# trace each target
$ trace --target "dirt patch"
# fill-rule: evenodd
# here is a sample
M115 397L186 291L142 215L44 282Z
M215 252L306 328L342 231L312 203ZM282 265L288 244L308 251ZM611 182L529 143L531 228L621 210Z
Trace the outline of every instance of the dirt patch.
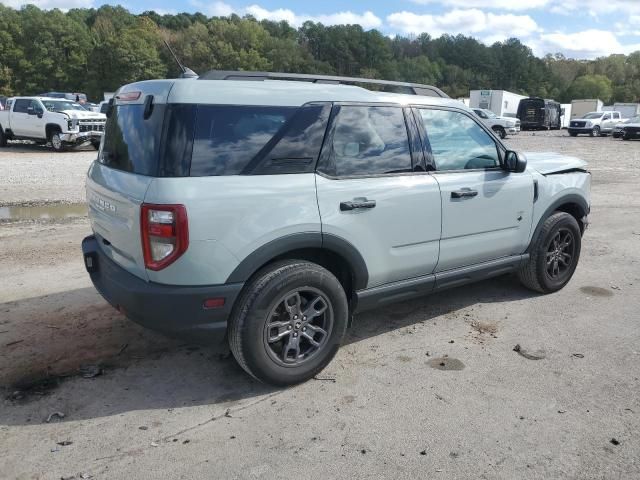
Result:
M590 296L603 297L611 297L614 295L612 291L608 289L599 287L591 286L580 287L580 291L585 294Z
M457 371L461 370L465 368L463 362L457 359L446 356L432 358L428 363L430 367L438 370L449 371Z
M494 322L485 322L473 320L470 325L473 330L479 334L490 334L495 335L498 330L498 325Z

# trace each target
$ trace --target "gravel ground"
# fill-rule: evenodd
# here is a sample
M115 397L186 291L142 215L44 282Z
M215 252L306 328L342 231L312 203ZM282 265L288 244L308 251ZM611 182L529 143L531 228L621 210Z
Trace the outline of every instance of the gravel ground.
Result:
M62 153L56 153L48 147L25 143L11 143L9 147L0 148L0 207L8 205L25 204L76 203L85 201L84 180L90 164L96 157L96 152L91 146L78 148Z
M97 479L126 478L333 478L542 479L640 479L640 198L640 143L588 137L571 138L564 132L523 133L505 142L517 150L557 151L588 159L593 176L591 225L584 239L582 259L572 282L560 292L546 296L532 294L508 276L358 316L345 345L319 379L282 391L252 382L228 356L159 336L138 327L107 306L90 284L80 258L79 243L90 227L82 215L61 220L0 221L0 385L4 385L0 410L0 478L43 479L90 475ZM82 201L84 176L95 152L70 152L58 156L33 146L0 149L0 204ZM544 350L544 360L528 360L512 350L516 343L531 351ZM103 374L91 379L76 375L83 364L100 364Z

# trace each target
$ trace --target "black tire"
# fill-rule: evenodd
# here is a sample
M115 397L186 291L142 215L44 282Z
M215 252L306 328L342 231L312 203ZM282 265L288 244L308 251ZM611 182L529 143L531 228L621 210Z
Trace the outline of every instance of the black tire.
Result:
M495 126L497 127L493 127L493 131L502 139L505 139L507 135L506 132L503 127L499 126Z
M519 269L518 275L522 284L528 288L543 293L550 293L560 290L570 281L578 264L581 248L581 230L575 218L566 212L556 212L545 220L536 239L530 249L530 257L527 263ZM570 262L562 271L558 270L558 275L554 277L548 270L554 266L547 263L550 255L552 259L557 251L550 251L559 235L562 240L567 233L571 236L572 245ZM556 261L554 265L562 267L561 262Z
M259 381L278 386L286 386L303 382L315 376L332 360L339 348L345 333L349 315L347 298L343 287L333 274L319 265L301 260L286 260L269 265L256 274L244 288L235 306L229 321L228 338L231 351L241 367ZM316 300L310 300L304 305L305 296L311 289L325 305L324 313L315 317L329 323L323 326L326 335L313 339L321 345L314 348L307 339L309 335L301 321L302 315L294 316L295 310L299 313L310 311L310 304ZM297 349L293 358L288 355L292 348L290 342L297 336ZM288 300L296 295L292 292L298 292L298 309ZM275 318L280 325L268 329L266 325ZM315 319L306 324L315 333L317 326L310 325ZM303 353L302 348L307 345L310 353ZM274 329L279 329L276 335L272 337ZM276 341L270 341L270 337L280 339ZM285 306L286 301L292 310Z
M569 132L569 135L572 137L577 137L578 134L575 132Z
M600 127L596 125L597 126L594 126L590 132L590 136L593 137L597 137L601 135L601 131Z
M0 125L0 147L6 147L7 145L7 139L2 127Z
M99 150L100 146L100 142L92 142L92 145L96 151Z
M59 136L62 132L58 129L51 129L48 134L48 140L51 145L52 149L57 152L64 152L67 148L63 141L61 140Z

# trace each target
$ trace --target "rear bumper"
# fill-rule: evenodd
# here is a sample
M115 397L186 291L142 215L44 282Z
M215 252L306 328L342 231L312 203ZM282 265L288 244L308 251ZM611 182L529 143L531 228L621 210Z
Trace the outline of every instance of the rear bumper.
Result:
M95 287L102 296L113 306L135 322L145 327L170 335L210 344L220 343L225 339L228 319L235 301L243 286L241 283L207 286L176 286L159 284L145 281L123 269L102 252L95 237L90 235L83 240L82 247L85 264ZM225 299L223 307L208 309L204 308L204 300L221 297Z

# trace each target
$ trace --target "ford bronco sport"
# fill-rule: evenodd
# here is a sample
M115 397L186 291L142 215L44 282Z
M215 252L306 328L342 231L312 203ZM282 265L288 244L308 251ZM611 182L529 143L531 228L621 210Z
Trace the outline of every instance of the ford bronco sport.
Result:
M245 81L244 73L225 77L212 73L193 79L145 81L124 86L114 95L98 157L87 173L87 197L93 234L82 242L85 265L97 290L112 304L131 319L150 328L211 343L227 341L239 365L259 380L278 385L294 384L313 377L333 359L354 313L514 271L528 288L548 294L566 286L577 265L590 206L590 176L581 160L551 153L524 154L511 151L468 108L432 87L399 84L411 94L383 93L323 78L264 76L263 81Z

